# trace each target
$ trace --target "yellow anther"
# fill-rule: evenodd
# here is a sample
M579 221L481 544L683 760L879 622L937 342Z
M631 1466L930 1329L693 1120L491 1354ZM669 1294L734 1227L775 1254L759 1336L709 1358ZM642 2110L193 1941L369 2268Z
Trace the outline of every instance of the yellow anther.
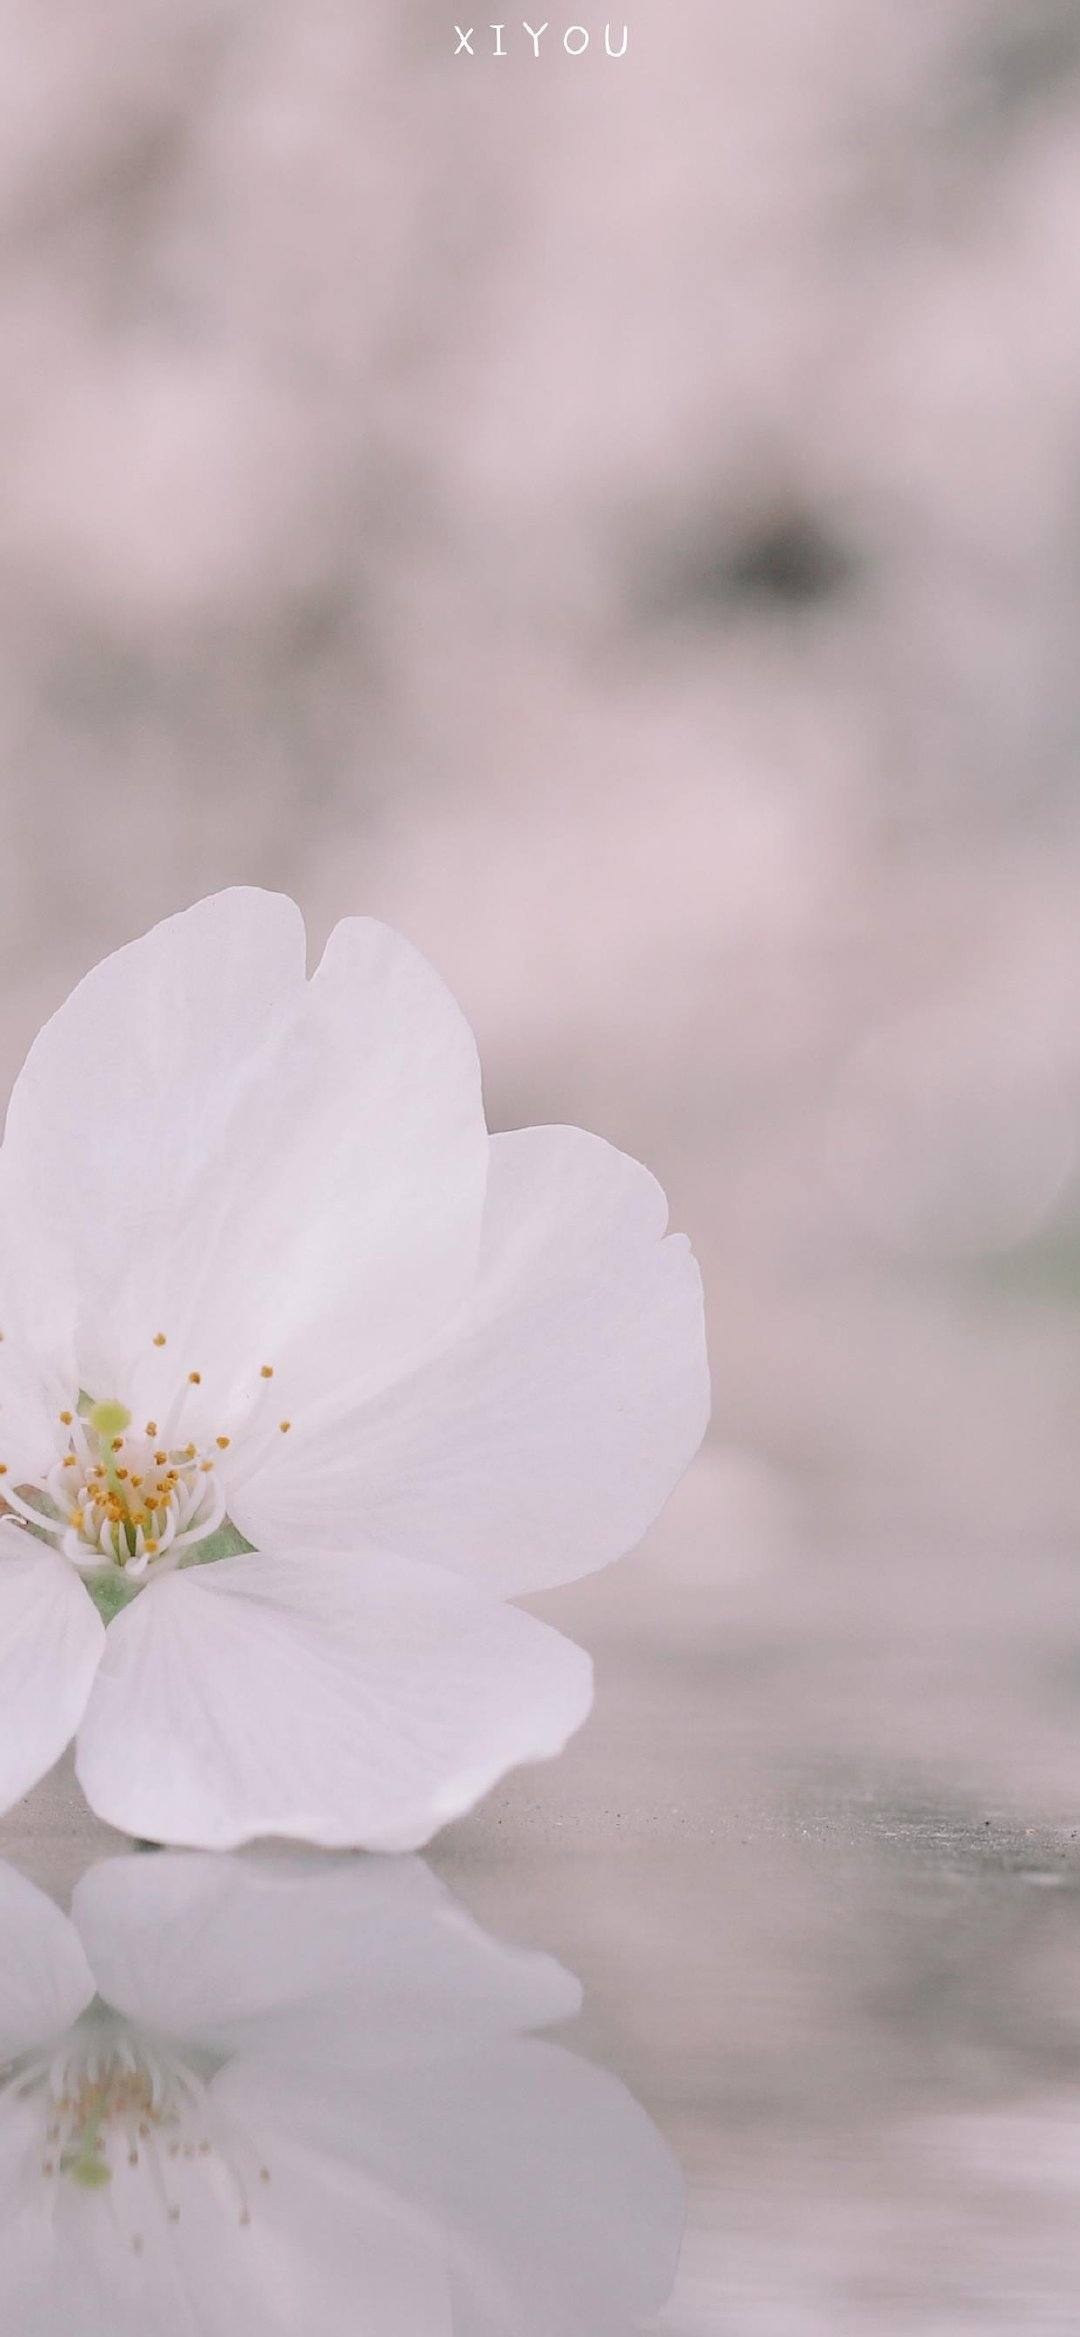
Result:
M162 1468L166 1465L168 1458L167 1452L162 1450L156 1450L153 1456L155 1465Z
M157 1347L163 1347L166 1343L166 1335L160 1332L154 1335L153 1344Z
M204 1460L200 1465L201 1473L211 1473L215 1465L212 1459Z
M184 1455L189 1460L194 1460L197 1456L197 1446L193 1443L189 1443L184 1449Z
M0 1464L0 1476L5 1476L8 1472L7 1464Z
M75 1455L70 1454L64 1458L62 1465L65 1468L70 1468L76 1466L77 1464Z
M85 1522L85 1514L81 1508L75 1508L69 1515L69 1523L75 1530L81 1530Z
M125 1468L118 1468L116 1472L118 1480L123 1481L128 1479L129 1471ZM65 1466L69 1464L65 1462Z
M191 1371L188 1375L189 1384L196 1385L201 1384L202 1374L198 1371Z
M144 1481L142 1475L132 1475L130 1480L133 1491L139 1489ZM119 1474L123 1475L122 1470Z
M157 1540L148 1538L145 1543L145 1548L148 1554L152 1555L157 1554L159 1548L159 1544ZM144 2128L139 2131L146 2131Z
M153 1438L157 1436L158 1432L158 1424L154 1419L146 1422L144 1431L148 1438Z
M289 1432L292 1424L290 1420L284 1419L279 1422L279 1431L284 1434Z
M67 1426L72 1424L74 1416L70 1410L64 1410L59 1413L59 1418L62 1424Z
M231 1439L226 1435L220 1435L215 1439L218 1448L224 1451L229 1447Z
M110 1449L114 1452L118 1452L122 1449L124 1440L122 1436L117 1436L111 1440L111 1445Z
M269 1380L274 1376L274 1367L269 1365L262 1365L260 1373L261 1378Z

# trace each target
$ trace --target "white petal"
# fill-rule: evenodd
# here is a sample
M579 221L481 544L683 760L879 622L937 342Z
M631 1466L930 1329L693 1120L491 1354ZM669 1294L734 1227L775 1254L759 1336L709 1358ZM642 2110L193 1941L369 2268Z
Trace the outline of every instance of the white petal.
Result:
M555 1754L585 1716L591 1697L591 1667L583 1652L529 1616L475 1597L440 1574L396 1559L306 1555L300 1564L259 1553L173 1574L152 1585L115 1620L78 1742L77 1771L96 1813L126 1831L160 1840L222 1849L261 1835L291 1835L328 1845L411 1850L472 1805L511 1765Z
M275 1364L280 1402L300 1436L315 1404L327 1398L336 1414L348 1390L380 1385L456 1311L474 1276L484 1209L488 1154L475 1041L459 1009L433 968L395 932L368 919L352 918L337 925L296 1017L259 1086L223 1165L236 1187L237 1203L214 1247L213 1274L204 1276L199 1326L212 1311L220 1348L235 1348L239 1324L249 1352ZM221 1223L221 1191L211 1201Z
M319 2337L453 2337L447 2311L447 2275L434 2232L353 2162L336 2163L295 2142L288 2128L288 2091L279 2083L266 2087L253 2128L218 2114L224 2163L231 2154L247 2173L250 2224L240 2228L236 2192L210 2159L181 2157L166 2164L165 2189L180 2211L174 2227L143 2209L138 2218L145 2245L132 2270L132 2254L111 2240L108 2216L84 2220L84 2255L95 2245L117 2293L139 2284L144 2308L143 2331L158 2337L295 2337L309 2329ZM54 2337L70 2323L70 2299L79 2296L80 2257L70 2245L58 2266L57 2297L65 2307L44 2335ZM132 2210L124 2199L126 2168L122 2160L110 2188L109 2207L131 2222ZM265 2163L271 2180L263 2186L251 2161Z
M73 1314L80 1383L157 1413L191 1368L203 1374L188 1433L221 1421L268 1360L279 1372L274 1402L291 1413L325 1391L381 1378L457 1306L473 1272L483 1206L487 1156L475 1049L469 1029L437 976L402 939L368 920L339 925L313 982L305 982L303 928L293 904L277 896L239 889L202 902L99 965L38 1037L14 1091L0 1170L0 1195L20 1233L12 1290L20 1320L47 1308L52 1353L61 1343L63 1305Z
M39 1482L57 1459L59 1434L58 1412L69 1404L73 1383L73 1366L66 1375L49 1370L54 1358L44 1361L36 1342L33 1346L8 1327L0 1344L0 1453L10 1486ZM4 1309L9 1326L13 1317L10 1305Z
M328 2163L352 2164L368 2181L380 2178L421 2216L435 2220L449 2279L447 2326L460 2337L622 2337L651 2323L673 2284L682 2227L685 2198L679 2170L659 2132L621 2084L608 2073L547 2042L516 2039L490 2045L461 2061L380 2073L358 2089L350 2071L336 2087L325 2071L291 2070L287 2097L280 2072L238 2060L215 2080L215 2100L256 2132L274 2120Z
M456 1571L501 1595L518 1595L583 1575L632 1547L660 1508L699 1445L709 1411L700 1276L683 1237L663 1238L667 1209L660 1187L640 1165L578 1129L524 1130L493 1139L483 1246L475 1295L451 1342L350 1420L274 1453L235 1507L238 1520L251 1541L348 1548L360 1530L378 1544Z
M421 1860L393 1858L343 1862L314 1853L266 1852L242 1858L191 1852L103 1859L78 1880L72 1910L104 1998L139 2026L192 2039L217 2052L254 2051L341 2068L343 2054L362 2067L462 2054L481 2038L567 2019L580 2008L580 1986L552 1957L495 1942L478 1928Z
M108 1380L161 1327L168 1328L184 1296L173 1267L188 1267L185 1214L266 1036L294 1006L304 981L304 926L294 905L280 896L240 888L201 902L99 963L39 1033L12 1093L0 1166L0 1197L20 1236L9 1263L14 1297L26 1325L48 1310L52 1346L61 1340L65 1308L87 1384L102 1394L117 1392Z
M42 2044L68 2027L94 1998L95 1982L76 1929L50 1898L13 1869L0 1864L0 2061L8 2062L35 2044Z
M13 1525L0 1525L0 1810L9 1809L51 1768L72 1738L83 1713L105 1642L104 1628L81 1581L67 1560Z

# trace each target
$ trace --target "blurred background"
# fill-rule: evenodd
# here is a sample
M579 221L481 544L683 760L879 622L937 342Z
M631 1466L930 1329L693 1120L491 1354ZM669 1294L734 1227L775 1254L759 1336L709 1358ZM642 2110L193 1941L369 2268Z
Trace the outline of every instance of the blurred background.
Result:
M846 2328L1035 2328L1029 2274L999 2267L978 2299L920 2318L910 2234L928 2230L875 2120L942 2113L964 2174L953 2239L980 2230L988 2132L1037 2094L994 2166L1044 2218L1047 2071L1080 2085L1080 1904L1070 1897L1080 1810L1080 796L1080 16L1071 0L634 0L626 58L604 56L602 13L580 59L507 27L508 56L454 56L453 12L425 1L12 0L0 55L0 724L4 792L1 1053L7 1081L41 1020L94 958L199 893L242 879L296 893L318 946L343 912L385 916L438 962L479 1031L492 1125L580 1119L656 1168L706 1270L717 1399L711 1443L649 1541L621 1570L542 1604L599 1657L597 1715L560 1767L513 1781L438 1853L491 1921L501 1898L591 1980L597 2036L682 2147L698 2186L674 2330ZM1080 2275L1071 2229L1080 2143L1061 2187L1062 2295ZM1048 2237L1016 2208L1017 2246L1045 2265ZM985 2300L1012 2279L1016 2324Z

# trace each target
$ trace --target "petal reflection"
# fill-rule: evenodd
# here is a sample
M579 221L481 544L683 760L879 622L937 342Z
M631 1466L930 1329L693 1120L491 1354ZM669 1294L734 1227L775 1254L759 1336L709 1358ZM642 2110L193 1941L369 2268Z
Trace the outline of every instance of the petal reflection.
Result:
M0 2034L8 2057L0 2089L0 2326L43 2337L78 2324L81 2336L287 2337L303 2326L337 2337L630 2337L660 2308L672 2282L683 2208L680 2176L656 2129L615 2078L532 2032L571 2017L581 2005L578 1983L549 1957L492 1941L421 1862L163 1853L102 1860L78 1881L69 1920L22 1878L0 1868Z

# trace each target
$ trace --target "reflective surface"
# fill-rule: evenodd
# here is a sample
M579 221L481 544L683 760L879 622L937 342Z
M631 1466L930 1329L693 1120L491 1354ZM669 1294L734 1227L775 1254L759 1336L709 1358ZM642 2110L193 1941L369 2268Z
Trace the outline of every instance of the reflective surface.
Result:
M286 1853L240 1858L135 1851L94 1861L77 1877L68 1913L12 1866L0 1866L0 2162L5 2186L0 2285L2 2326L30 2333L70 2329L74 2302L81 2337L120 2331L375 2331L407 2337L594 2331L620 2337L654 2311L670 2288L682 2216L682 2188L673 2159L651 2123L611 2076L538 2033L574 2018L581 1994L574 1979L550 1957L498 1944L475 1926L422 1862L314 1858Z
M881 2331L888 2337L1070 2329L1080 2272L1080 1836L1065 1819L1032 1822L1024 1775L1043 1774L1061 1713L1013 1729L1016 1789L980 1803L963 1772L978 1752L957 1681L953 1760L944 1759L929 1688L924 1758L882 1750L899 1715L883 1644L877 1747L860 1674L839 1641L783 1683L780 1645L751 1655L748 1605L724 1700L696 1689L693 1664L605 1665L595 1722L560 1764L521 1774L421 1862L319 1857L273 1849L226 1858L135 1850L87 1820L63 1770L5 1824L2 1888L0 2157L7 2197L0 2326L52 2337L80 2297L80 2334L369 2329L377 2337L622 2337L655 2327L667 2337ZM807 1751L811 1719L832 1716L834 1750ZM868 1744L860 1760L842 1742L857 1705Z

